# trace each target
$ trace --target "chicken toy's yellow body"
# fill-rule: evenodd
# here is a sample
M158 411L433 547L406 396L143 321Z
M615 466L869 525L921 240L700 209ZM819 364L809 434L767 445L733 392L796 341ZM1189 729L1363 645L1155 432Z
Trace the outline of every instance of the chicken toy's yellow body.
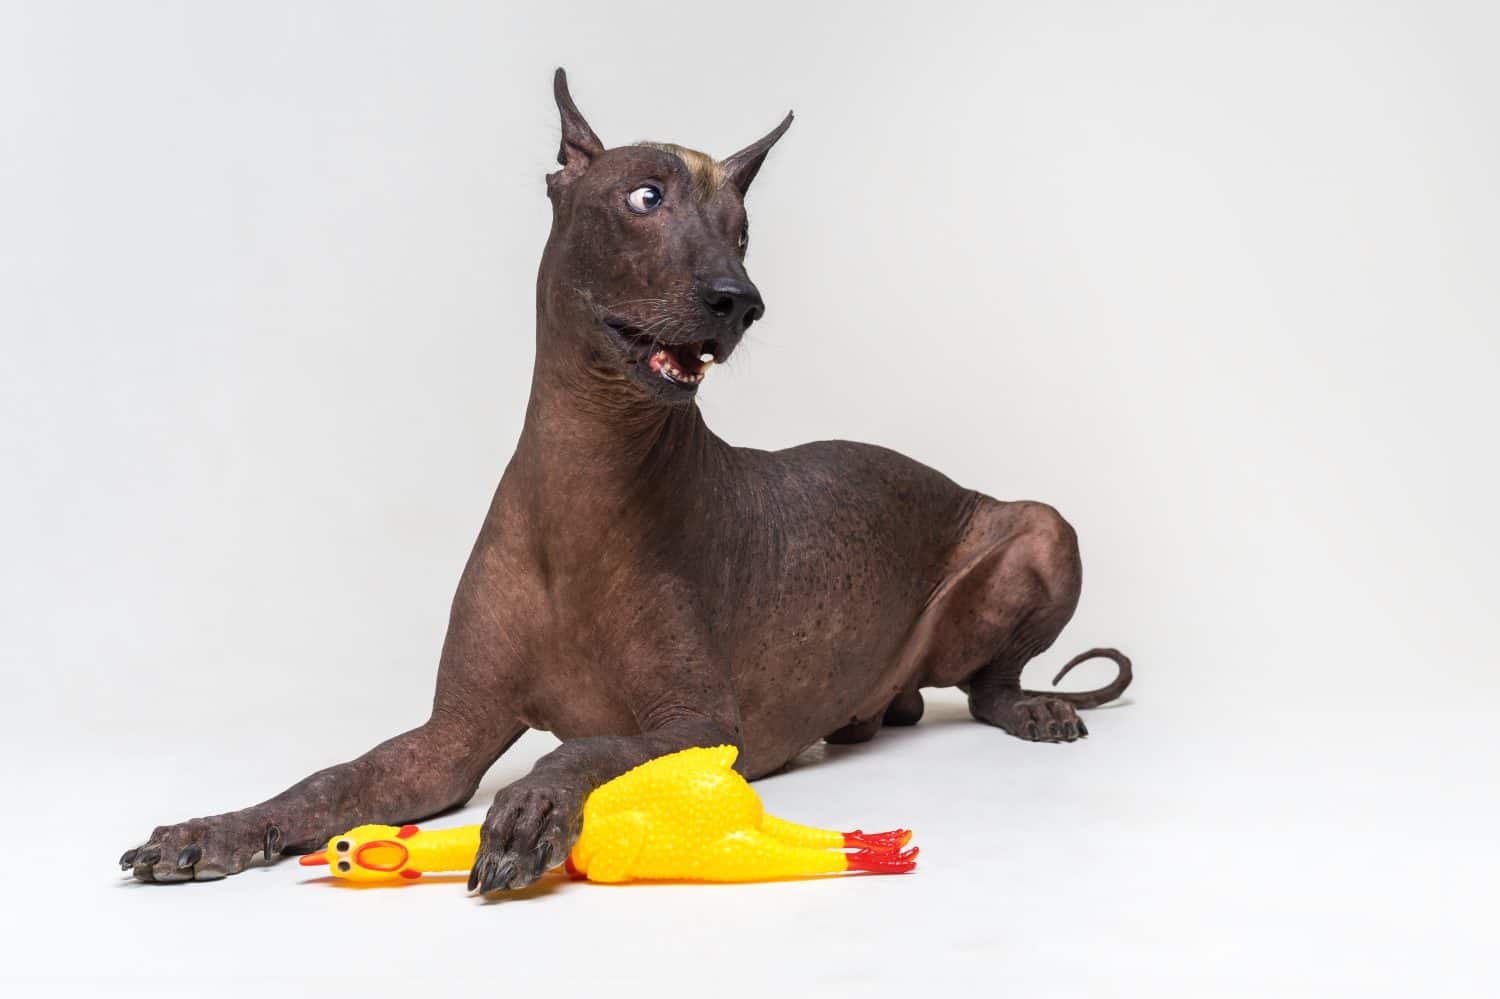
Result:
M748 881L836 873L848 870L910 870L917 851L899 852L911 835L902 830L870 837L800 826L766 814L755 791L732 767L738 752L733 746L687 749L654 759L599 787L585 801L582 832L568 859L568 866L594 881L663 880ZM865 847L860 852L846 853L844 847Z
M656 758L600 786L586 799L581 833L566 861L569 872L599 882L642 880L756 881L857 871L902 874L915 866L916 848L902 851L911 834L904 830L873 834L835 832L798 825L766 814L755 791L732 767L738 752L733 746L690 749ZM330 840L326 851L301 858L304 865L328 864L334 876L361 881L416 879L424 872L468 870L479 850L480 826L424 831L414 827L362 826Z

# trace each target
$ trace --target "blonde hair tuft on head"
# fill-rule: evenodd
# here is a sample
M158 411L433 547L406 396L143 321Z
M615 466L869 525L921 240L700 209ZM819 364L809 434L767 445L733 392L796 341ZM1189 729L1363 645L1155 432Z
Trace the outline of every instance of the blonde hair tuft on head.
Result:
M724 165L706 153L671 143L641 141L636 146L654 149L676 156L687 168L692 178L695 196L701 199L707 199L720 189L726 180Z

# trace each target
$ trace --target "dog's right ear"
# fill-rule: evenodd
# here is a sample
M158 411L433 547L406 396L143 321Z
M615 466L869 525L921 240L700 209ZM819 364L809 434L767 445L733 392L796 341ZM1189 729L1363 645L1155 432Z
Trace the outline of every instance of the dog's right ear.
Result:
M594 157L604 152L604 147L579 110L570 95L565 70L559 66L554 75L554 94L561 118L561 141L557 158L562 170L550 174L547 179L549 192L570 183L585 170Z

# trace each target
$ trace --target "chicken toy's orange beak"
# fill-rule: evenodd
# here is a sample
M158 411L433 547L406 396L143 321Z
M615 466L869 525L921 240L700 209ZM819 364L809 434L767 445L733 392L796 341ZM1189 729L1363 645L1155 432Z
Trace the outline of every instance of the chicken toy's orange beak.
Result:
M314 866L325 865L328 863L326 850L304 855L299 860L300 865L305 866Z

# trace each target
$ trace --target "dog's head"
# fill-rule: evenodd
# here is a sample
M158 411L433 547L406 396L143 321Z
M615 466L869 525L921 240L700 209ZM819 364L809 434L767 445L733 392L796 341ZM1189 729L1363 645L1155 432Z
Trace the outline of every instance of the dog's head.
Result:
M764 302L743 266L750 233L743 198L769 150L791 124L791 113L767 136L722 161L680 146L653 142L606 149L571 100L564 71L558 68L553 85L563 127L558 170L546 178L555 216L539 283L539 306L552 321L553 336L580 336L591 367L621 378L656 401L689 401L712 364L728 359L750 325L764 314ZM539 351L562 347L542 339Z

